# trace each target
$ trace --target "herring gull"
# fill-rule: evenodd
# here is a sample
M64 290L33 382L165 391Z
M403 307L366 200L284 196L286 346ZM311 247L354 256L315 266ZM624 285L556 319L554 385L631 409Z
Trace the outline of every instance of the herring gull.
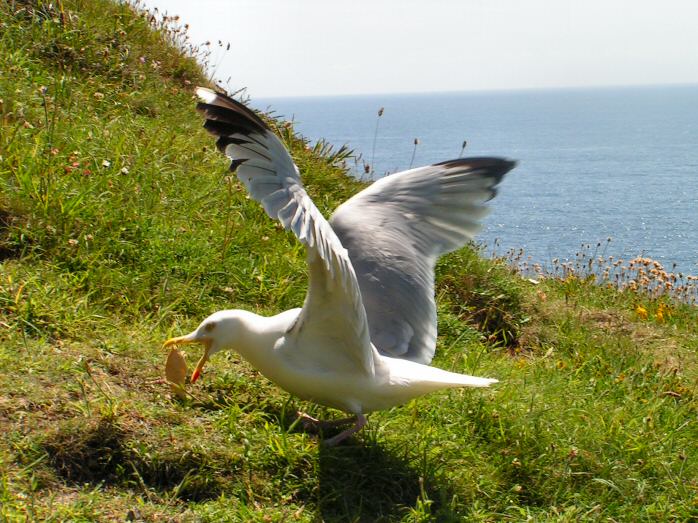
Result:
M436 349L437 317L434 295L434 266L439 256L463 246L479 229L479 220L488 212L483 204L495 196L497 185L516 162L494 157L460 158L385 176L343 203L327 222L304 190L298 170L285 146L258 115L244 105L223 94L199 87L196 92L203 101L196 106L206 119L204 127L217 137L217 147L233 160L231 166L254 199L262 204L267 214L293 233L306 246L310 285L303 306L266 318L244 310L222 310L209 315L192 333L165 341L165 346L200 342L205 349L190 380L195 383L208 359L218 351L233 349L279 387L298 397L351 414L353 425L324 443L335 445L367 425L365 414L402 404L413 398L444 388L489 386L498 380L445 371L429 365Z

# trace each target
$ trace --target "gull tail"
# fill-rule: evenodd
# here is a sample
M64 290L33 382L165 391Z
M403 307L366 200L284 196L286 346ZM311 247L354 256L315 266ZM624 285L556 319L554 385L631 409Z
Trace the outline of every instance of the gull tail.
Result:
M456 373L417 363L406 360L391 358L391 374L397 381L401 381L417 395L425 394L434 391L446 388L472 387L483 388L498 383L498 379L480 377Z
M434 389L464 387L474 387L481 388L488 387L493 384L498 383L497 379L474 376L456 373L451 372L432 367L427 367L431 371L425 376L421 376L422 380L427 387L433 386Z
M453 382L455 386L478 387L488 387L491 385L499 382L499 380L492 378L486 378L474 376L466 375L458 375L460 380Z

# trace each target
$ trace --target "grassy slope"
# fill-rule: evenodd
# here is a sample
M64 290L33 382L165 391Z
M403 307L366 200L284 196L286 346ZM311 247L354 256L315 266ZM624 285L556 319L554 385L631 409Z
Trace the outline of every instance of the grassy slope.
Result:
M163 520L430 520L688 520L698 514L697 384L698 314L693 307L672 306L670 318L660 323L653 315L659 304L632 292L618 293L575 278L543 280L538 286L514 276L502 263L481 260L468 249L447 257L439 266L440 339L436 366L500 378L501 384L491 391L457 391L435 395L371 417L370 426L350 445L328 450L292 424L297 401L280 392L233 354L218 356L188 401L173 400L161 378L164 356L159 347L164 338L190 328L213 309L236 306L268 313L301 304L305 286L303 253L296 241L269 221L234 180L223 179L226 169L194 111L190 85L204 81L194 62L182 57L127 8L105 1L64 0L62 10L25 1L0 4L0 431L0 517L4 520ZM316 203L327 212L359 187L280 125ZM646 321L633 312L639 303L651 312ZM321 416L335 415L317 407L301 405Z

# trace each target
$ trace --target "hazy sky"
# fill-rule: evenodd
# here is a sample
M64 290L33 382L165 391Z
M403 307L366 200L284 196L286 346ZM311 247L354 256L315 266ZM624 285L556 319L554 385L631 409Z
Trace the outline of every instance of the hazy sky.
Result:
M246 87L251 97L501 89L539 87L698 83L698 0L344 0L147 0L147 4L181 16L189 25L193 41L231 42L231 50L221 55L216 77L224 80L231 76L230 89Z

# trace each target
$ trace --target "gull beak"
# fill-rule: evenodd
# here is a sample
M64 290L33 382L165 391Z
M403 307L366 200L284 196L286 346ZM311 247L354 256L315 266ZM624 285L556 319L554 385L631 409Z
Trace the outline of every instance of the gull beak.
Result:
M171 338L164 342L163 347L164 348L174 345L179 345L197 343L203 344L205 349L203 355L200 359L191 377L191 383L195 383L200 376L202 369L209 358L210 351L213 341L208 338L197 338L193 333L188 335L179 337Z

